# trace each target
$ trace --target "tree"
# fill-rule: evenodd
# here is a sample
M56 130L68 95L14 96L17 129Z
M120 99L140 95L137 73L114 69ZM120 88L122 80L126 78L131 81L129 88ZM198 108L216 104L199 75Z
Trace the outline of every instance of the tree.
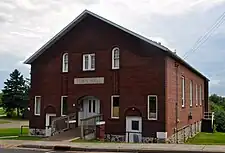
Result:
M209 97L209 98L212 111L215 112L215 120L216 130L219 132L225 132L225 98L221 96L219 96L215 94L214 94Z
M2 104L2 93L0 91L0 108Z
M5 81L7 82L4 82L5 86L3 90L2 89L3 94L2 99L2 106L5 110L8 116L10 116L11 113L15 111L16 108L17 112L17 116L21 115L20 114L20 110L27 107L26 100L24 100L26 96L26 86L25 81L23 77L20 72L16 69L10 74L10 78Z

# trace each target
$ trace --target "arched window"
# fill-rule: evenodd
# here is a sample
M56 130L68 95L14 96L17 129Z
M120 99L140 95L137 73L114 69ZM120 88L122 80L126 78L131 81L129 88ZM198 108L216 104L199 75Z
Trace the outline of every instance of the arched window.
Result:
M120 63L119 65L120 59L119 60L120 56L120 51L118 47L114 47L116 48L113 48L112 53L112 69L119 69L119 67Z
M62 72L68 72L68 53L64 53L62 57Z

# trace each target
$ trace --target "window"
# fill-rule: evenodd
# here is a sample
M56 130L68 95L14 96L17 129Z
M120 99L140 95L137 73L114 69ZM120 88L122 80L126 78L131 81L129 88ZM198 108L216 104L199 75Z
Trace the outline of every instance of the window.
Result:
M120 99L119 95L115 95L111 97L111 118L119 118L119 99Z
M36 115L40 115L41 111L41 96L35 96L35 103L34 114Z
M149 95L148 98L148 105L147 109L148 107L147 113L148 111L148 119L151 120L157 120L157 106L158 108L157 104L158 106L157 102L158 104L157 100L157 96L155 95Z
M185 107L185 79L182 75L182 107Z
M198 106L198 87L196 83L196 106Z
M83 57L83 71L95 70L95 54L84 54Z
M202 103L202 86L200 84L199 95L200 103L199 103L201 107Z
M132 120L132 130L139 130L139 121L136 121Z
M119 48L117 47L113 49L112 52L112 69L119 69L119 55L120 57Z
M68 72L68 53L64 53L62 59L62 72Z
M68 97L66 96L61 96L61 116L67 115L68 106L68 102L67 101Z
M190 84L190 105L192 108L193 102L193 83L191 79Z

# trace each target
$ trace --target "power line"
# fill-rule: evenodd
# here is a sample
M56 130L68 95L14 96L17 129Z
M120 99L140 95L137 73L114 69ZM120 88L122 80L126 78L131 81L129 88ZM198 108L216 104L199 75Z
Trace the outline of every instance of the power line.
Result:
M202 45L207 41L215 30L219 28L222 23L224 22L225 16L225 12L222 13L222 14L211 27L206 33L197 40L191 50L186 52L183 57L184 59L188 57L188 53L197 51L201 46Z

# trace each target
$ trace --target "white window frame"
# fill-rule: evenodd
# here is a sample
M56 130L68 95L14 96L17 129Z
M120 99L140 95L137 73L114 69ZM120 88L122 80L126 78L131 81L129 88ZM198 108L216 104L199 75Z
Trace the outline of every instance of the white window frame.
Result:
M62 72L68 72L69 63L68 59L69 61L68 53L64 53L62 57ZM67 56L67 60L66 58ZM67 63L66 64L66 62L67 62Z
M196 89L196 95L195 93L196 97L196 106L198 106L198 85L196 83L196 87L195 91Z
M63 114L63 98L66 97L68 98L68 96L61 96L61 116L65 116L67 115Z
M199 96L200 102L199 103L201 107L202 104L202 86L200 84L199 92Z
M40 116L41 115L41 100L41 96L35 96L34 110L34 115L36 116ZM37 102L37 98L40 98L40 109L39 107L40 110L39 111L40 113L38 113L36 112Z
M193 105L193 82L194 81L190 80L190 107L194 106Z
M185 107L185 77L184 76L180 77L182 78L182 98L181 96L182 100L182 107Z
M117 47L116 47L112 49L112 69L119 69L120 67L120 49ZM118 66L115 65L116 61L115 63L115 60L118 60ZM118 51L118 55L116 55L117 52L115 51Z
M82 57L83 61L83 71L91 71L95 70L95 53L91 53L93 54L83 54L83 59ZM88 67L87 68L85 67L86 63L85 61L85 57L88 57ZM92 59L93 55L94 57L93 62ZM93 68L92 66L93 64Z
M157 120L158 118L158 100L157 95L148 95L147 98L147 111L148 115L147 113L148 120ZM151 97L155 97L156 99L156 118L150 118L149 113L150 112L149 107L149 98Z
M117 117L113 116L113 101L114 103L113 98L116 97L120 97L120 95L112 95L111 98L111 118L115 119L119 119L119 117ZM120 106L120 102L119 100L119 104ZM119 108L120 110L120 107Z

